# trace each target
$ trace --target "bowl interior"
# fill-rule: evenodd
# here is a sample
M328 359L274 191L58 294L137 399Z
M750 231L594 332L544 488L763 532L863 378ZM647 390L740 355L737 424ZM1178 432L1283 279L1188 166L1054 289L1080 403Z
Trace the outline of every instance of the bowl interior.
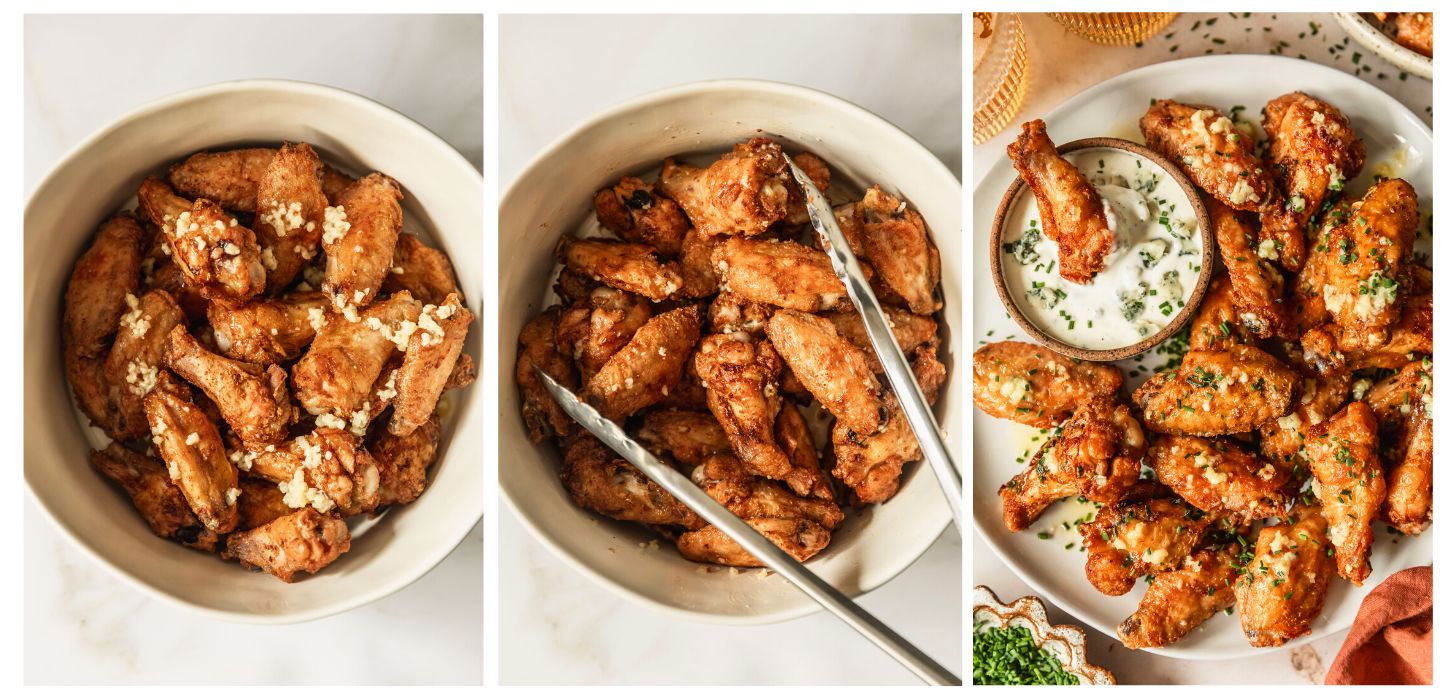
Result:
M289 140L310 142L326 161L360 174L376 169L396 177L405 191L406 229L420 233L450 254L463 291L478 309L481 296L481 176L461 157L428 130L381 105L346 92L300 83L254 81L211 86L152 104L114 123L69 154L34 192L26 212L25 233L25 477L35 499L68 536L116 574L171 601L229 619L271 622L297 621L335 613L382 597L417 579L447 555L481 516L480 406L475 387L448 394L439 462L431 471L431 485L417 501L376 520L352 542L351 551L318 575L289 584L157 538L149 531L125 495L90 469L88 448L106 443L75 411L61 366L59 328L63 293L72 265L104 217L126 206L144 176L197 150ZM477 327L467 340L466 351L480 358L481 335Z
M552 446L530 444L521 419L512 363L519 329L541 310L540 300L556 265L551 251L560 234L576 230L589 215L593 192L624 175L650 169L669 155L726 150L761 131L793 150L808 149L828 161L837 178L864 186L876 183L902 196L921 212L941 252L948 386L937 409L943 426L955 425L964 409L957 397L970 395L954 365L963 341L959 334L960 186L940 162L910 137L872 114L819 92L771 83L726 81L697 84L650 95L607 112L552 146L526 170L502 200L500 218L500 482L503 495L534 534L579 569L633 599L708 620L767 622L804 614L818 607L780 577L716 570L682 559L670 545L646 546L655 537L638 526L615 522L575 507L557 479L560 458ZM826 550L810 561L810 568L851 596L878 586L912 563L950 522L933 473L916 465L907 468L900 493L887 504L862 510L845 521ZM951 448L962 454L967 442L951 431Z
M1078 359L1105 362L1117 361L1147 352L1177 333L1193 319L1212 279L1215 244L1210 216L1198 189L1181 169L1162 155L1144 145L1122 139L1109 137L1091 137L1065 143L1057 147L1058 153L1064 155L1084 150L1113 149L1124 151L1158 166L1186 195L1197 222L1201 252L1199 272L1194 285L1183 307L1158 331L1132 344L1116 348L1092 349L1068 343L1044 329L1029 317L1016 300L1017 293L1006 280L1003 256L1000 249L1007 236L1007 227L1018 225L1012 215L1023 198L1033 196L1024 180L1016 175L999 202L993 218L989 260L996 292L1010 318L1037 342L1058 352Z

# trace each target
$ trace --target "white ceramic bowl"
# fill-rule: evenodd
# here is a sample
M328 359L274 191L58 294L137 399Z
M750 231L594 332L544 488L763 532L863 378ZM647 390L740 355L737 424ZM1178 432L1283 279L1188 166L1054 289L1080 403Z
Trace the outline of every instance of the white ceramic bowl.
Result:
M288 81L254 80L215 84L156 101L114 121L76 147L52 169L33 194L25 211L25 477L34 500L68 538L105 568L159 598L233 621L287 623L327 616L377 600L415 581L448 555L482 516L481 408L476 386L452 392L438 463L431 470L431 485L415 503L391 510L354 539L350 551L325 570L291 585L153 536L124 494L90 468L87 449L106 440L74 410L63 370L59 340L62 299L73 261L88 244L102 219L126 205L144 176L197 150L292 141L309 142L326 161L358 173L379 170L396 178L405 190L406 229L422 233L449 253L466 297L479 310L482 296L482 180L480 174L441 138L397 112L360 96L333 88ZM477 328L467 340L466 351L480 358L481 334Z
M499 478L503 497L534 535L577 569L632 600L710 622L767 623L811 613L818 607L780 577L712 571L681 558L670 544L655 549L641 546L654 538L639 526L619 523L575 507L558 480L560 459L553 446L531 444L521 418L513 366L519 329L539 312L554 269L553 247L562 232L575 232L590 215L593 192L623 176L651 170L669 155L724 151L761 130L791 150L810 149L829 163L837 178L863 187L877 183L900 194L922 213L941 253L949 380L938 408L942 426L957 426L969 396L968 373L954 371L966 339L960 332L961 189L958 180L921 144L880 117L838 98L806 88L762 81L723 80L689 84L645 95L600 113L552 144L531 163L501 199L500 254ZM889 502L849 517L809 567L847 594L856 595L880 586L913 563L947 526L950 517L934 475L920 464L908 467L899 494ZM965 465L967 440L951 429L950 444Z

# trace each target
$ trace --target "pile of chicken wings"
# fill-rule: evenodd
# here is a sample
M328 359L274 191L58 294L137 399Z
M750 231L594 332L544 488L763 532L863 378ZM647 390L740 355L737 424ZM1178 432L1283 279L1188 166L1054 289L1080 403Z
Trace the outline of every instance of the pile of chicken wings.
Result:
M79 408L112 442L91 456L96 470L123 488L156 535L257 568L290 583L298 572L314 573L348 551L351 539L346 518L412 502L424 491L441 435L439 404L442 392L474 381L474 362L461 351L473 317L465 307L448 256L402 231L401 188L392 178L377 172L355 179L323 163L309 144L284 143L281 147L198 153L139 185L137 209L108 218L75 264L66 293L62 327L65 369Z
M1344 188L1364 167L1364 146L1344 114L1327 102L1297 91L1271 100L1264 109L1263 137L1212 107L1156 100L1140 122L1147 143L1176 163L1200 187L1211 212L1222 265L1189 328L1188 349L1178 362L1125 395L1122 370L1110 365L1076 361L1029 343L1006 341L984 345L973 356L974 402L987 414L1044 429L1047 435L1027 468L999 489L1008 530L1028 530L1051 503L1074 496L1095 504L1098 510L1080 522L1088 581L1106 595L1123 596L1143 576L1151 581L1137 609L1118 629L1129 649L1173 644L1217 612L1237 607L1243 631L1252 646L1277 646L1307 633L1323 606L1328 586L1338 576L1359 587L1371 574L1370 552L1381 524L1406 535L1419 535L1432 519L1432 400L1433 370L1431 272L1413 254L1420 221L1416 192L1404 180L1380 178L1363 194Z
M823 550L850 505L886 502L897 492L904 464L922 458L916 441L887 383L860 321L825 252L811 244L804 194L792 181L781 145L767 138L752 138L702 168L667 159L653 185L631 176L596 193L594 204L601 235L562 238L555 252L562 266L554 288L559 300L521 329L516 371L522 414L533 442L554 440L562 455L561 481L576 505L614 519L641 523L674 543L685 558L709 564L751 568L761 563L570 420L540 384L535 367L572 389L609 419L623 423L635 438L788 553L803 561ZM919 213L877 186L834 211L871 281L927 398L934 403L947 374L939 354L939 257ZM835 419L827 447L817 443L804 414L815 401ZM822 191L830 186L830 167L807 151L792 157Z

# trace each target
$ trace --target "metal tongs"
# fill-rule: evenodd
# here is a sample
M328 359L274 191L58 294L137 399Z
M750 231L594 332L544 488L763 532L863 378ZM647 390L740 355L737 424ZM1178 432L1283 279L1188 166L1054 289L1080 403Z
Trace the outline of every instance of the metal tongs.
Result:
M906 359L901 350L885 315L843 233L839 227L830 204L806 174L785 155L785 159L794 178L805 192L811 224L818 234L821 245L827 252L836 275L846 287L849 297L859 314L893 391L920 446L925 459L930 465L938 480L957 530L961 530L961 476L944 442L938 425Z
M687 477L659 460L618 426L537 367L536 372L543 385L565 412L615 452L685 505L729 537L768 568L782 576L819 604L872 642L928 684L943 685L961 685L960 679L770 541L702 490Z

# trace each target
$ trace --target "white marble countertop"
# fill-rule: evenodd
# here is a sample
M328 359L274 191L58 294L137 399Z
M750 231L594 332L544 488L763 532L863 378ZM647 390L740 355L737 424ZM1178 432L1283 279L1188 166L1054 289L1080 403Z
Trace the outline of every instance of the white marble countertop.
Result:
M537 151L580 121L618 101L662 87L708 78L755 77L813 86L862 105L904 128L942 158L954 172L960 172L960 17L740 17L684 16L651 19L628 15L605 17L503 16L500 21L500 176L503 190ZM769 627L722 627L682 621L632 604L581 576L532 539L508 511L501 508L499 538L500 679L502 683L845 684L913 683L915 678L825 612ZM909 570L859 602L951 669L961 669L961 539L952 532L943 535ZM701 41L710 36L735 36L733 51L703 51ZM587 48L560 52L560 46Z
M63 539L29 498L24 508L24 676L27 683L476 684L483 676L483 529L479 524L446 560L414 585L371 605L320 621L283 628L218 622L155 600L102 570ZM482 23L479 17L295 16L288 18L213 16L135 16L30 16L26 18L24 185L28 194L62 154L105 123L139 105L185 88L231 79L277 77L325 83L367 95L422 122L465 154L479 168L482 164ZM239 36L248 50L177 52L178 36L204 47L209 37Z
M1228 13L1183 13L1141 48L1116 48L1097 46L1070 33L1049 17L1023 13L1031 54L1031 85L1020 115L1043 114L1082 90L1133 68L1179 58L1215 53L1268 53L1284 40L1283 55L1297 56L1345 70L1357 70L1350 54L1363 51L1362 64L1372 66L1360 76L1398 99L1414 113L1431 124L1431 83L1413 75L1401 81L1400 71L1350 40L1350 47L1332 54L1329 49L1347 36L1338 23L1328 14L1279 13L1245 19L1230 17ZM1111 670L1121 684L1320 684L1345 635L1335 635L1313 643L1235 661L1209 662L1179 660L1125 649L1118 641L1087 627L1090 660ZM1035 592L1004 565L978 535L973 546L973 583L990 587L1005 602ZM1010 128L972 151L973 182L977 183L1004 152L1014 130ZM1052 623L1078 624L1075 618L1048 603ZM1310 32L1309 22L1314 22L1319 31Z

